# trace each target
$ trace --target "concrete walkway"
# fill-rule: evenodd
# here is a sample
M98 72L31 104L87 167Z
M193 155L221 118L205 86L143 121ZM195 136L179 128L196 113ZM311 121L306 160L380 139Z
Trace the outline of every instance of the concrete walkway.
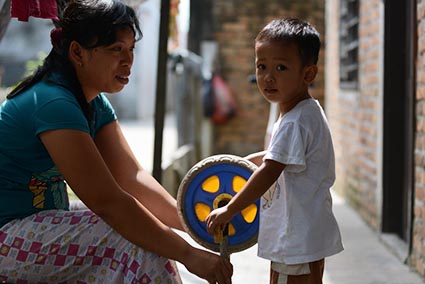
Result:
M334 196L334 211L341 230L345 250L341 253L327 259L325 267L325 284L420 284L425 282L419 275L412 271L390 252L378 238L377 234L370 229L352 208L351 208L340 198Z
M334 211L341 229L345 250L341 253L331 257L326 260L324 280L324 284L420 284L425 283L424 279L400 262L380 241L378 237L340 197L334 195ZM231 261L234 267L234 275L232 279L232 284L263 284L269 282L269 261L256 257L257 245L248 249L231 255ZM152 166L154 136L153 123L150 119L143 122L120 122L130 145L144 167L150 170ZM164 133L163 161L170 157L177 147L177 135L172 117L167 117L165 122ZM205 284L206 282L188 272L183 265L178 264L184 284ZM186 240L195 246L200 247L187 233L180 233Z

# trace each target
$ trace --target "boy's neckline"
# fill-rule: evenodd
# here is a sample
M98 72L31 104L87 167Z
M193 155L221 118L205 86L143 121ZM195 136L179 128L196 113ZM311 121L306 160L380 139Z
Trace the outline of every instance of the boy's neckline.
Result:
M298 101L292 106L287 110L284 112L283 113L280 108L279 114L280 113L279 117L282 117L293 110L295 108L301 103L305 101L311 100L315 100L314 99L309 93L308 95L304 97Z

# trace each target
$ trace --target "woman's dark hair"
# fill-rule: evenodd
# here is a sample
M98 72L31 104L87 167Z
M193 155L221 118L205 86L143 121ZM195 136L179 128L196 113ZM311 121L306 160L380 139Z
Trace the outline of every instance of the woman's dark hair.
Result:
M56 28L51 35L53 47L41 66L30 76L25 79L15 87L7 97L9 99L21 93L53 72L60 72L67 81L66 86L73 92L87 119L90 122L92 118L92 111L83 93L80 83L77 78L76 73L69 59L68 54L69 46L72 41L76 41L83 47L87 49L113 44L116 40L116 35L119 30L130 26L135 35L136 40L139 40L142 36L140 25L134 10L119 0L71 0L61 16L59 22L55 23Z
M255 42L269 41L273 41L285 43L295 43L298 48L301 60L304 65L317 64L321 44L320 39L320 35L316 29L308 23L296 18L284 18L273 20L261 30L255 39Z

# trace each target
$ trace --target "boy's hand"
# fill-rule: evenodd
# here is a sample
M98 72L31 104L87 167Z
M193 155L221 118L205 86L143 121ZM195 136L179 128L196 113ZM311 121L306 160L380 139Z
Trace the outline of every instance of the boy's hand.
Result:
M214 210L208 215L206 219L207 229L208 233L212 235L218 230L222 231L227 223L231 220L232 216L229 211L227 206L223 206Z

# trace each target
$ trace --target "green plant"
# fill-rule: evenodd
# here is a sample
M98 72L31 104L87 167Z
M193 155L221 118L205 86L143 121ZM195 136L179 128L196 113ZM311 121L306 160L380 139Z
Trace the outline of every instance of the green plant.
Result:
M37 58L33 60L28 60L26 63L26 70L24 74L24 77L26 77L32 74L38 67L42 65L44 60L47 56L47 54L43 52L39 52L37 55Z
M74 193L70 187L67 187L68 196L70 201L75 200L79 200L78 196Z

